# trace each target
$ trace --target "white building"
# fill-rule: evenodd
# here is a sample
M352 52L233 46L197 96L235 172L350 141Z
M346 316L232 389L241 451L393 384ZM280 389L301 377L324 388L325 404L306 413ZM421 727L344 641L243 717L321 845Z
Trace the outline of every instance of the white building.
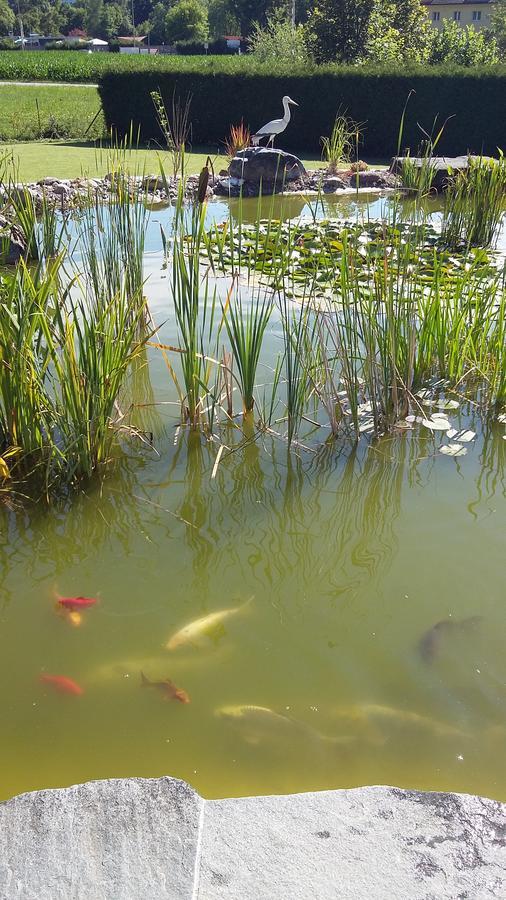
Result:
M462 27L471 26L477 29L482 29L490 27L491 10L494 0L422 0L422 4L426 7L429 17L432 26L441 29L444 21L453 21Z

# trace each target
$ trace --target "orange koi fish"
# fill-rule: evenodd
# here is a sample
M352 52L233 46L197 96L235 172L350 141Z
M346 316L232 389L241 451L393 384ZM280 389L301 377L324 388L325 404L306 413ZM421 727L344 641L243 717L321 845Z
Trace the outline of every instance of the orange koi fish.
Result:
M39 676L39 681L50 686L60 693L77 696L81 696L84 692L83 688L76 682L72 679L65 676L46 674L44 673Z
M57 605L62 608L73 611L86 609L96 604L97 600L95 598L91 598L80 596L74 597L58 597Z

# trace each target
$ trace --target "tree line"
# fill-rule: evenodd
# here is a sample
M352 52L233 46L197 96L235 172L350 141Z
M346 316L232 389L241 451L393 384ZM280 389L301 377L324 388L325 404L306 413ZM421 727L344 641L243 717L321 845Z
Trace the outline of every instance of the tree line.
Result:
M426 9L418 0L296 0L294 10L290 0L132 0L27 0L0 0L0 34L19 33L19 18L23 23L24 30L57 36L81 31L92 37L113 40L121 35L148 35L152 44L173 44L179 42L202 42L230 35L243 35L245 47L260 59L276 66L290 60L301 64L335 62L352 64L406 62L437 64L450 63L467 66L492 64L506 57L506 0L496 0L493 6L490 31L475 31L472 27L462 28L455 22L444 22L441 30L432 29Z

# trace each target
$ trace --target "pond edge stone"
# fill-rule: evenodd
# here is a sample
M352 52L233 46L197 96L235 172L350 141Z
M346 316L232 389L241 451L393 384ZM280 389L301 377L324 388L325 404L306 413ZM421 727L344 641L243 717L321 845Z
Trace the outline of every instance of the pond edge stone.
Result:
M206 801L185 782L171 777L102 780L68 787L23 794L0 804L0 899L5 900L282 900L441 900L506 898L506 804L466 794L427 792L380 786L296 794Z

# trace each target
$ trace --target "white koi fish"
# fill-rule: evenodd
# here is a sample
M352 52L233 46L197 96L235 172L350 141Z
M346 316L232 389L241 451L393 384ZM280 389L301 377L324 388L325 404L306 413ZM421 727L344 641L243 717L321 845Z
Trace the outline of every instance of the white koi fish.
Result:
M172 635L166 645L167 649L172 651L186 644L196 644L203 636L212 637L213 633L228 619L244 610L250 605L254 598L250 597L246 602L237 607L220 610L197 619L182 628Z

